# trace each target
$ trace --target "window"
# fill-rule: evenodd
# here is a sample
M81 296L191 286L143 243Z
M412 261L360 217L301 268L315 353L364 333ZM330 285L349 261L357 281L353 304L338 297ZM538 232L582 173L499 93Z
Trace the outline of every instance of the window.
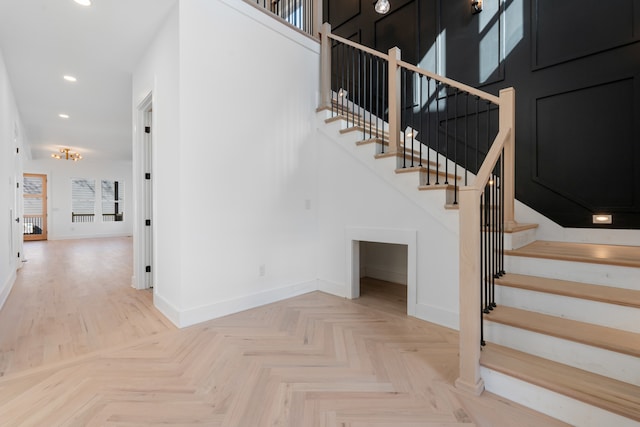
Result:
M91 180L82 178L72 178L72 222L94 222L95 210L95 180Z
M104 222L123 221L124 193L124 185L120 181L102 180L101 183L102 205L102 217Z

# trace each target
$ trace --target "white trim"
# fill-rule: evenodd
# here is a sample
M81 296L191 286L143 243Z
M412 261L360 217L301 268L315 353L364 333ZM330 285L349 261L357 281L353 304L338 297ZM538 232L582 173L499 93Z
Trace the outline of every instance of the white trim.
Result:
M138 105L135 111L136 117L133 130L133 145L132 149L133 161L133 216L134 220L133 225L133 264L132 287L139 290L146 289L145 280L145 246L144 229L142 225L144 222L144 179L141 177L144 172L144 128L146 124L146 116L153 104L153 93L151 90Z
M180 327L180 311L174 306L160 295L154 291L153 297L153 301L155 308L175 325L175 326Z
M445 310L441 307L434 306L418 303L420 304L416 304L416 310L415 317L425 321L437 324L444 327L447 327L454 330L459 331L459 313L457 312Z
M16 279L16 271L12 271L12 272L5 282L0 290L0 310L3 307L15 283Z
M132 237L132 235L129 231L124 233L115 233L99 234L75 235L61 235L49 236L48 239L53 241L60 240L69 240L92 239L110 238L121 237Z
M401 244L407 246L407 314L411 316L416 316L417 294L417 230L372 228L346 227L346 279L348 294L345 296L352 299L359 297L360 284L359 241L365 241L383 243Z
M329 281L328 280L318 279L318 290L326 293L345 298L349 298L349 291L347 285Z
M177 325L182 328L206 321L247 310L283 300L318 290L318 280L312 280L312 281L296 284L241 297L189 309L179 312L179 321ZM170 316L170 320L175 322Z

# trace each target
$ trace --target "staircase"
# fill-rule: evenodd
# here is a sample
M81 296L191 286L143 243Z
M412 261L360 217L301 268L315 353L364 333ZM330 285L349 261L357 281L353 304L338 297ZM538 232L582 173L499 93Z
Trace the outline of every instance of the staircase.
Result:
M481 354L482 375L487 389L560 419L581 426L640 426L640 247L541 241L535 241L507 252L507 274L496 281L496 298L499 305L489 314L485 314L487 343Z
M502 90L499 98L419 69L399 60L400 53L392 48L387 56L331 34L327 23L322 31L321 104L318 129L423 209L434 219L459 235L460 337L460 374L456 387L477 394L485 389L572 424L582 426L640 426L640 247L536 241L536 224L517 224L514 217L513 167L514 163L514 90ZM417 118L406 105L422 105L421 118ZM379 69L389 69L388 74L381 74L381 90L376 76ZM342 68L330 73L332 58ZM490 117L498 109L498 130ZM489 312L480 316L481 305ZM426 103L422 98L423 92L430 96ZM484 317L484 328L480 327L479 317ZM413 88L404 84L418 81ZM480 351L480 341L487 342ZM477 143L482 134L485 142Z
M640 426L640 247L535 241L537 224L519 224L505 233L506 263L507 274L496 280L496 308L485 316L485 345L481 354L481 372L487 390L572 424L582 426ZM443 160L432 152L428 157L411 150L401 153L384 153L389 137L362 139L362 131L366 124L366 120L349 118L342 114L332 115L328 109L318 109L319 128L329 135L333 134L344 148L382 174L400 191L412 198L429 212L456 227L458 204L454 203L454 180L460 181L464 171L459 169L457 175L444 172ZM408 158L423 166L407 166ZM426 173L430 174L430 185L425 185Z

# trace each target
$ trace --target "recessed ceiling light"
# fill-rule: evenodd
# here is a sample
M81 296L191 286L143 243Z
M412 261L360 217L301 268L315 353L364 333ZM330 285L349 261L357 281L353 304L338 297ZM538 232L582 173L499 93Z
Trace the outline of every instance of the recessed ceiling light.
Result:
M64 80L71 82L76 82L77 80L77 78L73 76L69 75L65 75L63 76Z
M60 116L58 117L65 119L69 119L70 116L67 114L62 113L58 115Z
M74 1L80 5L85 6L90 6L91 4L91 0L76 0Z

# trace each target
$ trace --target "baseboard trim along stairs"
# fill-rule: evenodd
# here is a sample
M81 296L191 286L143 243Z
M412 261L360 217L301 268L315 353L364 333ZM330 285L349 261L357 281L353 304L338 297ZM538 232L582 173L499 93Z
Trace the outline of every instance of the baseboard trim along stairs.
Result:
M496 280L496 299L498 306L490 314L484 314L487 344L481 354L482 373L488 390L574 425L592 427L605 425L618 426L640 426L640 247L542 241L534 241L521 247L506 251L506 275ZM596 268L599 274L591 274Z

